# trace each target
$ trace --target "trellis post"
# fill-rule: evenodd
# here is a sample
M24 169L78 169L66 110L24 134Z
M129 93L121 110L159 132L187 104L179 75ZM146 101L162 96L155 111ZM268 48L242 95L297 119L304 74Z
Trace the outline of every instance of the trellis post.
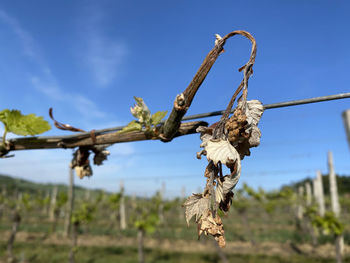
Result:
M49 219L52 223L55 219L55 211L57 196L58 192L58 188L59 187L55 186L52 191L51 199L50 202L50 206Z
M350 109L347 110L345 110L342 114L342 116L343 120L346 133L347 137L347 140L350 148Z
M126 221L125 204L124 187L124 183L121 179L120 184L120 192L121 196L120 203L120 226L121 230L125 230L126 228Z
M310 206L312 202L312 198L311 185L309 182L306 182L305 186L306 192L306 205L309 206Z
M334 167L333 156L332 152L328 152L328 159L329 179L330 191L331 205L332 211L338 219L340 217L340 213L341 211L339 201L338 191L337 187L336 176ZM344 247L344 240L343 235L337 235L336 238L335 244L336 248L336 255L337 263L341 263L342 262L342 258Z
M316 177L314 180L314 195L319 208L319 215L323 217L325 213L325 209L324 194L322 178L321 172L318 170L316 173Z
M65 236L68 237L71 231L71 221L74 204L74 172L70 165L69 168L69 180L68 197L68 201L66 213L65 222Z

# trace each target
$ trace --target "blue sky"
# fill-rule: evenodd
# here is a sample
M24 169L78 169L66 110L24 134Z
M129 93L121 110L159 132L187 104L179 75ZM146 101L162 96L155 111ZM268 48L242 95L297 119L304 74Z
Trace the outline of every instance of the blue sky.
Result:
M349 92L347 70L350 66L349 2L343 1L222 1L218 4L208 1L33 1L29 4L23 1L7 0L0 3L0 48L1 108L20 109L24 113L35 113L48 119L48 108L53 107L57 120L88 130L127 124L132 118L129 109L134 103L133 96L143 97L151 111L170 110L175 97L185 89L215 41L214 34L224 35L234 30L241 29L249 31L257 40L258 50L254 73L249 83L249 99L258 99L265 104L289 100ZM341 174L350 174L349 152L341 116L342 111L349 108L350 99L266 111L259 125L262 132L261 146L252 150L251 156L244 159L241 180L253 186L272 189L308 176L314 176L317 169L327 173L326 157L329 150L333 151L336 171ZM199 135L189 135L165 144L157 141L120 144L111 147L111 157L102 167L94 167L94 176L76 183L88 187L118 190L120 180L124 179L129 194L152 195L165 181L168 196L179 195L183 186L188 194L204 185L203 173L207 161L194 158L200 144ZM224 109L243 76L236 70L245 63L250 53L250 42L239 36L227 41L225 48L226 52L218 59L196 96L188 114ZM72 150L37 150L16 152L15 158L1 160L0 172L40 182L66 182ZM54 128L47 135L67 134ZM219 118L206 118L209 123L215 122Z

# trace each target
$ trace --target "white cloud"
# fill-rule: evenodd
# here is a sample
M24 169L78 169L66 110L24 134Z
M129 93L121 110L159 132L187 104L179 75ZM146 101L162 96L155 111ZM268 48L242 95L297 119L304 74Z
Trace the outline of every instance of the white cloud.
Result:
M65 95L63 93L56 84L51 81L44 82L40 77L35 76L31 76L30 79L30 81L36 90L40 92L45 95L51 99L56 100L64 100Z
M29 81L36 90L51 100L60 103L61 105L73 107L82 115L86 127L103 128L120 125L121 124L108 120L109 115L99 109L97 105L86 96L70 91L63 90L41 52L31 34L26 31L17 20L0 9L0 21L7 25L18 39L24 53L29 58L39 67L40 73L29 72ZM66 183L68 179L68 167L71 157L72 150L44 150L14 151L15 156L17 157L1 160L0 173L19 177L38 182L59 182ZM97 82L102 86L110 84L118 76L121 63L126 53L125 46L116 41L110 40L100 36L97 31L91 32L88 42L88 60ZM113 178L117 172L120 172L133 164L129 157L135 152L133 146L129 144L120 144L110 147L111 155L105 165L93 168L95 176L89 180L82 181L76 180L78 184L90 187L108 187L105 182ZM0 126L0 135L4 131ZM8 138L12 137L10 133Z
M29 81L37 91L44 95L50 100L61 103L61 105L73 107L79 112L85 123L93 124L86 127L94 127L95 122L102 127L103 118L108 117L106 113L100 110L96 104L87 97L81 94L63 90L60 86L54 74L42 54L35 40L28 31L23 28L18 20L7 13L0 8L0 22L7 26L17 38L24 54L39 67L39 73L29 72ZM4 173L36 181L59 182L66 182L68 165L71 158L71 151L59 150L36 150L32 151L19 151L14 152L17 157L2 160L0 173ZM120 48L111 42L105 54L102 49L105 47L105 40L99 44L97 39L91 50L91 56L95 55L94 63L102 68L101 79L105 74L106 78L104 81L108 81L113 75L102 65L109 65L109 67L116 67L117 58L122 52L117 50ZM117 164L106 168L97 168L102 174L112 170L119 170L124 164ZM123 151L124 156L133 151L131 145ZM109 53L112 55L110 60L107 58ZM3 127L0 127L0 133L3 133ZM6 137L10 138L15 135L10 134ZM102 58L99 61L98 57Z
M24 30L16 19L7 14L4 10L0 9L0 18L4 23L8 24L15 34L20 40L23 46L24 53L28 56L32 58L37 60L41 60L37 50L35 46L34 41L30 34Z
M128 48L122 39L111 38L103 34L103 28L102 23L105 15L99 7L95 5L90 5L84 10L83 14L84 16L80 19L79 28L82 33L81 37L84 41L81 46L85 46L84 51L81 55L82 59L91 73L97 85L102 88L110 85L120 77L123 71L122 65L125 63L128 52Z
M40 53L40 50L37 46L33 38L20 24L16 19L5 12L4 10L0 9L0 21L2 21L10 27L19 40L25 55L32 59L32 61L38 65L41 70L40 76L31 74L29 80L35 89L52 100L71 105L85 118L89 119L94 118L101 118L106 116L106 114L100 110L94 102L81 94L63 91L59 86L58 82L51 70ZM98 65L97 61L96 65Z
M30 81L36 90L37 90L51 99L55 101L63 102L67 103L72 106L83 116L89 119L94 118L101 118L106 117L106 113L100 111L95 103L91 100L84 96L80 94L68 92L63 92L58 86L55 82L54 78L48 74L47 78L52 80L44 80L36 76L31 76Z
M88 50L86 60L89 68L94 76L96 82L99 87L105 87L109 85L116 80L120 73L122 69L121 67L127 53L127 49L125 45L118 41L109 40L101 35L97 32L92 32L88 38Z

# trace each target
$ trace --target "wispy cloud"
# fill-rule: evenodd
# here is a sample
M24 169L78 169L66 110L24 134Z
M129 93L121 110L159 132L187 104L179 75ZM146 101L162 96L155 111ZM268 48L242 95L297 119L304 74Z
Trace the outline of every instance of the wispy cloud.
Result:
M125 45L120 42L116 41L109 40L93 31L88 40L88 46L87 59L88 65L99 87L105 87L109 85L118 78L120 73L122 70L122 62L124 62L125 57L127 53L127 49Z
M15 34L20 40L22 44L24 53L28 56L38 61L41 60L36 49L34 41L30 34L22 28L19 22L14 18L6 13L4 10L0 9L0 20L11 28Z
M82 38L86 43L86 52L82 55L86 65L92 74L98 87L107 87L115 81L121 76L128 52L128 49L125 43L120 39L111 38L103 34L102 26L101 25L103 21L104 15L100 9L96 6L89 6L85 11L85 16L80 23L85 30L82 30L83 33Z
M97 105L92 100L81 94L63 91L49 66L41 53L39 48L31 34L22 27L18 20L8 14L4 10L0 9L0 21L8 25L19 40L25 55L40 67L40 73L36 74L30 73L29 80L35 89L49 98L54 101L70 105L76 109L84 118L97 118L106 117L105 113L98 109Z
M101 118L106 117L107 114L104 112L99 110L96 104L91 100L84 96L80 94L68 92L63 92L55 82L55 80L50 80L48 81L39 77L32 75L30 77L30 81L36 90L44 94L49 98L55 101L64 102L68 104L73 106L80 114L86 117L93 118ZM52 78L54 77L46 76L48 78Z
M16 50L16 52L21 52L37 67L34 69L28 68L28 80L37 92L44 95L48 100L56 102L55 104L63 108L75 109L79 113L80 123L85 124L82 128L87 127L100 128L121 125L115 121L111 121L110 115L100 110L96 103L84 95L74 91L62 88L46 60L37 42L33 37L20 23L17 19L11 16L0 8L0 22L8 27L18 40L21 50ZM40 182L67 182L68 172L68 165L71 159L71 151L67 150L41 150L39 151L23 151L15 152L16 157L2 160L1 172L7 174L23 178ZM118 42L110 41L105 38L100 36L97 31L90 31L88 45L89 50L88 54L89 64L95 73L96 80L102 85L107 85L117 77L121 61L126 52L125 47ZM111 147L112 153L106 164L101 167L93 167L95 175L89 180L79 181L76 183L86 186L100 187L107 188L112 184L105 184L113 179L117 171L125 170L128 166L132 165L129 157L134 153L134 148L130 145L123 144L123 145ZM0 133L1 135L4 127L0 127ZM104 181L100 180L104 177Z

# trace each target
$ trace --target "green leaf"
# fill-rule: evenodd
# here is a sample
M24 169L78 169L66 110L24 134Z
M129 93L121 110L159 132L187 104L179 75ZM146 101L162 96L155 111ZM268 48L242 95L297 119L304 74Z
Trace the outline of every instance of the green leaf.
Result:
M130 123L121 130L120 129L119 133L122 133L134 131L140 131L142 130L142 126L141 123L140 123L136 121L131 121Z
M47 131L51 129L50 124L41 117L37 116L34 114L22 115L19 110L10 110L6 109L0 112L0 121L3 122L8 132L11 132L17 135L23 135L23 136L40 134Z
M155 113L154 113L151 118L152 122L153 125L155 126L159 124L162 119L166 116L167 112L168 111L159 111Z

